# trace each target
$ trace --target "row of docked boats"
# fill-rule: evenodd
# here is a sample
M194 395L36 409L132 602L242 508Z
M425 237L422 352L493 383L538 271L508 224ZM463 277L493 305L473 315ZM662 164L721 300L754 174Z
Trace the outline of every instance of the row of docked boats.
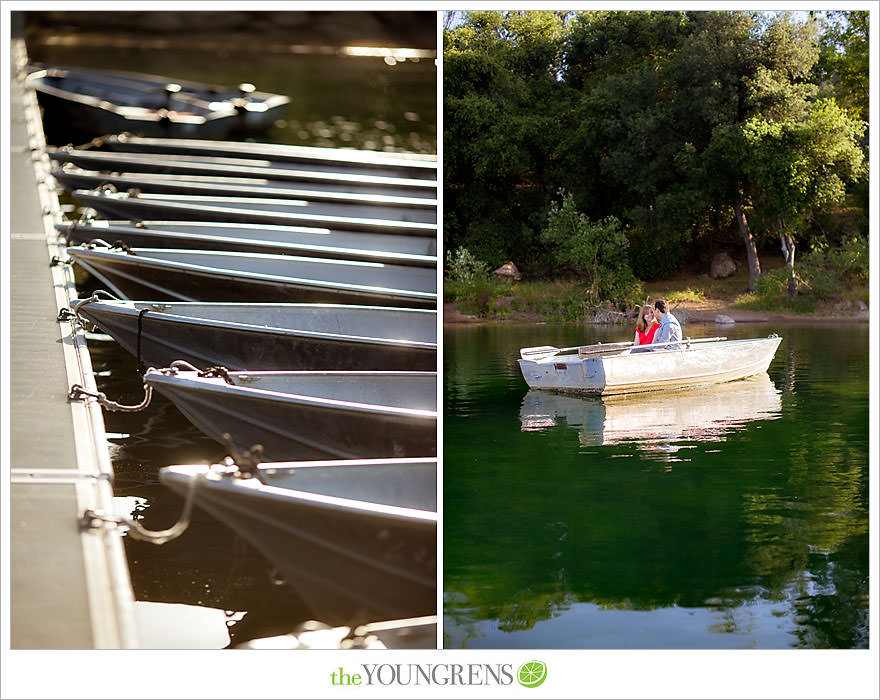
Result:
M167 137L168 133L141 129L146 135L105 136L86 148L49 148L56 180L69 190L85 215L56 224L69 261L90 274L103 289L70 303L70 312L84 326L102 331L139 360L145 386L166 396L202 432L228 447L231 457L219 465L178 465L160 469L160 479L230 526L261 551L324 624L349 626L436 614L437 437L437 264L436 157ZM33 78L57 85L73 76L50 71ZM170 105L177 105L186 89L165 91Z

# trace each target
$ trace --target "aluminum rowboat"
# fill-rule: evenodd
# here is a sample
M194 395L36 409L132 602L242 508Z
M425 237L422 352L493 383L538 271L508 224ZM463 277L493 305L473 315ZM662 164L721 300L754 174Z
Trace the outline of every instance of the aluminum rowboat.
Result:
M523 376L530 388L568 393L609 395L704 385L737 380L767 371L781 340L775 333L767 338L703 342L683 340L678 349L663 349L641 352L596 346L587 346L575 354L557 354L537 359L517 359Z
M326 187L348 191L372 191L376 193L436 199L437 183L435 179L393 176L353 171L347 168L338 168L281 164L269 161L235 158L228 159L187 156L117 153L64 147L59 149L47 149L47 154L51 160L61 163L71 163L88 170L133 173L162 173L180 175L209 175L231 177L261 178L265 180L320 183Z
M264 463L257 468L258 476L244 479L233 466L176 465L160 469L159 480L183 496L194 486L194 503L241 535L264 555L323 623L353 625L392 618L436 613L436 544L437 522L436 459L383 459L371 460Z
M267 130L286 110L290 98L285 96L255 91L252 85L246 84L231 88L181 81L174 78L136 73L68 67L48 67L32 72L27 79L27 85L36 91L39 100L51 122L93 136L129 131L150 136L208 136L220 138L238 133L256 133Z
M189 175L185 176L156 173L113 173L84 170L67 163L63 168L56 168L51 171L52 176L68 190L95 190L110 185L121 191L137 190L144 193L220 196L241 196L283 199L295 199L339 205L358 205L382 210L382 218L392 218L388 211L405 210L409 216L420 216L416 220L436 222L437 199L421 197L394 196L367 192L343 192L325 188L318 183L299 183L288 181L276 181L253 177L234 177L218 175ZM422 210L416 214L413 210Z
M436 239L422 236L334 231L319 228L241 224L217 222L143 222L111 221L95 219L84 222L64 222L55 225L55 229L65 238L68 244L86 244L98 240L116 245L120 242L130 248L166 248L248 252L388 263L400 265L411 265L437 268Z
M84 206L90 207L106 218L136 220L169 220L212 221L323 227L335 230L430 236L437 237L437 224L433 222L411 221L406 218L419 218L418 210L405 209L401 219L388 219L378 218L384 210L372 206L360 207L356 205L330 205L302 200L243 197L215 197L191 195L131 194L102 189L94 191L75 190L72 194Z
M102 139L101 148L117 152L160 154L194 155L211 157L260 159L279 164L296 164L301 166L342 168L360 172L436 179L437 155L375 151L346 148L331 148L234 141L137 137L129 134L122 134Z
M202 369L212 366L222 366L232 369L290 370L323 369L370 370L437 370L437 312L430 310L339 305L159 302L82 299L71 302L71 309L112 337L144 366L166 367L176 360L184 360Z
M222 442L224 434L230 435L233 443L243 449L258 444L264 445L266 459L279 460L302 459L349 459L395 457L428 457L436 455L436 372L356 372L352 371L228 372L224 377L208 376L204 373L174 368L150 369L144 374L144 383L169 398L193 424L212 439Z
M415 308L436 308L436 272L432 268L266 254L137 248L128 252L91 246L78 246L65 249L71 259L99 279L111 293L120 298L149 300L338 303Z

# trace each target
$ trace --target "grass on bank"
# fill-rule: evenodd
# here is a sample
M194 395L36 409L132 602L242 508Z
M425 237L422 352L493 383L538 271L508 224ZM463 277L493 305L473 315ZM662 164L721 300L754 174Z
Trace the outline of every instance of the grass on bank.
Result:
M533 280L505 283L494 278L488 271L488 265L483 265L473 274L463 276L453 268L457 278L447 276L444 285L444 301L453 303L464 313L487 319L528 318L550 322L582 322L589 319L629 322L644 299L665 298L672 304L720 299L736 308L768 312L813 314L849 310L860 301L867 304L869 299L868 256L868 241L853 238L836 248L820 248L804 254L795 266L798 294L791 298L788 293L788 270L781 261L770 258L762 260L763 272L754 292L747 292L748 272L742 268L726 279L713 279L706 275L684 275L676 279L637 284L627 304L610 305L607 301L598 307L585 303L585 281L578 279Z

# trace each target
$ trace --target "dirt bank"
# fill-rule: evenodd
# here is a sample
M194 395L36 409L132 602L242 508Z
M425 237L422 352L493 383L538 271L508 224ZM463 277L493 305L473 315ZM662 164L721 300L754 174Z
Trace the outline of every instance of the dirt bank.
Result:
M737 309L731 306L730 300L720 299L708 299L698 302L682 302L673 308L678 319L690 324L709 324L716 325L717 316L725 316L731 319L737 324L759 323L776 325L850 322L867 323L869 318L869 310L843 311L827 311L811 314L789 313L770 311L754 311ZM539 315L512 311L508 317L502 320L486 319L464 313L451 303L445 303L443 309L443 325L453 325L487 323L497 324L506 323L546 323L545 319Z

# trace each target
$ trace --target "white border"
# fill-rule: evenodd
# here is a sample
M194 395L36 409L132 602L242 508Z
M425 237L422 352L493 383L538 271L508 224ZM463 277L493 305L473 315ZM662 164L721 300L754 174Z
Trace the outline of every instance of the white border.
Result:
M871 439L870 524L871 579L870 650L849 651L695 652L524 651L324 652L236 652L219 657L217 652L9 652L8 591L4 584L2 616L3 668L0 696L22 698L209 697L213 698L368 697L413 697L746 698L876 698L880 693L878 673L878 513L878 401L878 323L870 324ZM330 687L328 674L340 666L354 669L362 663L497 663L517 665L532 658L543 659L549 666L548 680L538 689L446 686L421 689L391 686L375 689ZM714 3L712 9L871 9L871 114L878 115L878 8L876 2L782 2ZM2 313L2 449L3 479L8 475L8 343L8 225L0 238ZM556 9L566 3L450 3L444 8L416 0L412 2L380 2L375 5L322 3L320 9L423 9ZM8 95L10 10L73 10L69 2L3 2L0 41L3 95ZM871 310L880 309L878 290L878 187L871 189ZM3 146L1 183L8 182L9 101L0 97L0 130ZM662 9L663 3L618 3L613 5L581 2L574 9ZM878 183L877 116L873 116L871 134L871 183ZM314 9L315 3L264 2L247 6L262 9ZM180 2L127 2L124 10L180 8ZM439 179L442 184L442 101L438 101ZM2 546L5 583L8 578L8 533L4 516ZM242 3L219 0L210 4L210 9L242 10ZM709 4L681 1L675 6L684 9L706 9ZM0 212L9 212L9 192L3 184ZM4 483L2 513L8 513L8 491ZM98 9L95 3L77 4L76 9ZM442 94L442 58L438 75L438 93ZM120 9L119 3L106 3L99 9ZM438 452L442 462L442 419ZM442 497L438 506L442 527ZM437 554L442 563L442 540ZM442 362L437 370L442 383ZM438 195L442 212L442 188Z

